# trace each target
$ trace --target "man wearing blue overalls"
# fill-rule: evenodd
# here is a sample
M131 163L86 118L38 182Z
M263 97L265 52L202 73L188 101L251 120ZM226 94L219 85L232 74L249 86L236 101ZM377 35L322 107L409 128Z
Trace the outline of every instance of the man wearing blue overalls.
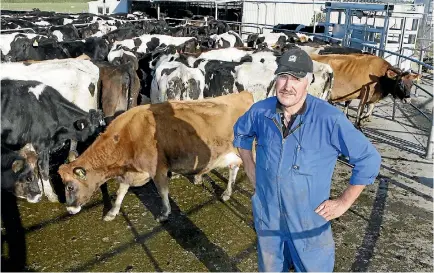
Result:
M234 146L238 148L245 170L255 189L255 193L252 199L254 221L258 239L258 271L270 271L277 272L288 271L292 262L296 271L334 271L335 248L330 220L340 216L349 208L358 197L366 185L373 183L379 172L381 157L374 147L364 135L354 127L342 112L328 103L308 94L306 89L312 80L313 63L308 54L299 49L292 49L284 53L279 60L276 72L276 96L255 103L237 122L234 127ZM349 158L349 162L354 165L349 185L339 198L330 201L331 179L337 158L341 153ZM256 164L253 159L252 145L256 138Z

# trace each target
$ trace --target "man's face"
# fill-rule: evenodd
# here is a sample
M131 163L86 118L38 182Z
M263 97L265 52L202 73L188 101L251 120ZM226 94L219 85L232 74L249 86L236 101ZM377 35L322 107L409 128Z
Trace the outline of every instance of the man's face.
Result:
M291 75L287 74L277 75L276 84L276 92L277 98L281 104L285 107L290 107L295 105L305 98L307 94L307 90L308 82L307 77L301 78L299 79Z

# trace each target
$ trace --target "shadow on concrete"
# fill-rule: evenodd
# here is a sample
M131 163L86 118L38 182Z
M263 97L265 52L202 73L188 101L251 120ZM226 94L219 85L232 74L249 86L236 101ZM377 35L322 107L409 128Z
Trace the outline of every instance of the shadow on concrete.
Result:
M352 265L350 271L363 272L367 272L369 268L380 233L385 207L387 197L388 193L388 185L386 179L380 179L376 197L373 206L368 224L362 244L357 250L355 260Z
M209 271L239 271L236 265L224 250L210 241L202 230L193 223L186 214L182 212L177 204L170 198L170 203L172 208L172 212L167 222L162 223L162 228L170 234L182 248L192 253L207 267ZM148 183L142 187L134 188L132 190L148 210L153 214L155 218L160 215L162 201L153 183ZM197 211L207 204L202 204L194 208ZM212 198L211 202L214 203L216 200Z
M361 129L365 135L378 143L383 143L404 151L423 157L425 154L425 147L421 145L400 138L384 133L380 132L380 130L372 128L365 128Z
M1 209L2 227L3 227L1 239L2 246L1 249L1 272L16 272L29 271L27 267L27 252L25 236L25 231L23 227L16 197L12 194L3 190L1 193ZM6 244L8 250L6 252Z

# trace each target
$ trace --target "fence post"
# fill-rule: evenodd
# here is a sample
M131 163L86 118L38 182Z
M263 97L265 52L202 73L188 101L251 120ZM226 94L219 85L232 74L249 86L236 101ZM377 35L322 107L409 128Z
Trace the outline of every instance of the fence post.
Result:
M424 54L424 49L420 44L420 50L419 61L422 62L423 62ZM418 74L421 74L422 72L422 65L419 64L418 67ZM416 98L418 95L418 89L416 86L415 93Z
M316 19L315 4L315 0L313 0L313 6L312 4L313 8L313 17L314 15L313 22L313 32L315 35L316 31L315 32L316 24Z
M425 158L428 159L433 159L433 153L434 135L434 124L432 124L432 125L429 138L428 140L428 144L427 145Z
M215 20L218 20L218 5L216 1L214 2L215 4Z
M395 121L395 117L396 107L396 98L393 98L393 109L392 116L392 120Z

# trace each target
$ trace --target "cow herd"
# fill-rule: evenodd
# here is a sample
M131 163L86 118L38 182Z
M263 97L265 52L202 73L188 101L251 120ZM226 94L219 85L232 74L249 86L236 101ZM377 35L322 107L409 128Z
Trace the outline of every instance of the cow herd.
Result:
M39 201L44 194L52 202L59 200L52 186L49 168L53 164L50 155L66 147L70 153L57 164L65 163L58 170L65 188L66 202L69 213L77 213L97 189L109 179L116 178L120 185L115 206L103 219L110 220L118 213L122 200L130 186L139 186L153 179L163 199L163 210L159 220L166 220L170 212L168 197L168 181L173 173L181 174L200 184L202 175L218 167L230 167L229 185L221 198L228 201L241 161L232 146L232 125L255 102L274 95L274 72L281 54L291 48L298 47L309 53L314 63L313 81L308 90L310 94L333 103L345 101L346 107L354 99L360 100L356 121L358 127L362 118L369 118L376 102L389 94L408 102L413 81L421 76L410 71L403 71L374 55L328 43L305 34L284 31L290 25L279 25L272 33L248 35L245 40L224 22L214 20L190 22L186 20L175 26L163 20L148 19L141 13L113 16L98 16L91 14L62 14L33 11L29 12L4 12L1 16L2 29L10 30L1 34L0 45L2 68L1 78L2 188L34 203ZM77 152L80 145L85 147L81 156ZM363 115L364 107L368 105L368 113Z

